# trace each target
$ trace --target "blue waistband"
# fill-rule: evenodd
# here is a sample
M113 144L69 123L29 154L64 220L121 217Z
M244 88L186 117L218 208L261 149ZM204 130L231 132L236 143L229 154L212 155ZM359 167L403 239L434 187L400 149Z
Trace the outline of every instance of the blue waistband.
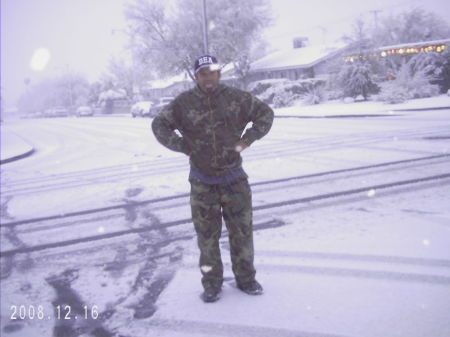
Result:
M210 185L221 184L229 183L239 178L243 177L247 178L247 174L245 172L242 167L233 170L223 175L213 176L204 174L192 167L190 169L189 179L196 179L203 183Z

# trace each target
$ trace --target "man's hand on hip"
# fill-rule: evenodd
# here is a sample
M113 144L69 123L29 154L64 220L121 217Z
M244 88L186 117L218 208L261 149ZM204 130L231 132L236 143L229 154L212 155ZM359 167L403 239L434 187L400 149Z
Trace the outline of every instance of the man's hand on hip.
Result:
M249 146L242 140L241 140L236 144L235 149L236 152L241 152L247 148Z

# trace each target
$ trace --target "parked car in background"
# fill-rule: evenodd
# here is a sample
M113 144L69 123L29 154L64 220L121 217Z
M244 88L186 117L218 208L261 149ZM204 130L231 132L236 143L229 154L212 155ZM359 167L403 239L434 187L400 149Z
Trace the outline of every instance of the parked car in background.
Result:
M43 116L46 117L64 117L68 116L68 109L64 107L60 106L51 108L45 110Z
M150 101L141 101L134 104L133 104L130 111L133 118L138 117L145 117L150 115L150 110L154 104L154 102Z
M158 99L158 100L152 107L150 110L150 117L154 117L155 116L174 99L174 97L162 97Z
M76 116L79 117L89 116L93 116L94 112L92 108L89 106L81 106L77 108L76 112Z

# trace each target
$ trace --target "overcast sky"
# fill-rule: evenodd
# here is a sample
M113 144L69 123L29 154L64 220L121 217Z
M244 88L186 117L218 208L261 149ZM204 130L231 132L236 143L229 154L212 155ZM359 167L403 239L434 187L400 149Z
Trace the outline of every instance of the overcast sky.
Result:
M101 73L105 72L110 58L114 55L119 58L123 53L123 46L127 40L122 31L126 24L123 14L124 4L131 0L1 0L1 76L2 96L6 101L5 107L11 107L26 87L25 80L29 79L31 85L46 77L54 76L69 71L81 72L91 81L98 79ZM311 1L289 0L271 0L274 20L272 26L265 35L271 43L271 49L291 48L292 38L296 36L308 36L313 44L330 42L348 32L351 24L357 17L361 16L370 22L374 20L373 10L380 10L379 16L416 7L420 7L437 13L450 23L450 5L448 0L405 0L315 0ZM30 62L34 53L40 48L45 48L50 53L41 57L41 64L49 56L49 60L44 69L39 71L31 69Z

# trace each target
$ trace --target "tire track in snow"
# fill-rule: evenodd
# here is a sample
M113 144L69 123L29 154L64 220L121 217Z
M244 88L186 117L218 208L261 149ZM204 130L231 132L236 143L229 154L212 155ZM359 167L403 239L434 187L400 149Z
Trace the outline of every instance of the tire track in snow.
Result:
M257 182L250 185L253 187L267 185L274 185L279 183L292 182L313 178L330 176L345 173L351 173L373 169L386 168L399 165L410 164L418 164L433 160L450 158L450 154L445 154L441 155L438 155L409 159L355 167L351 168L328 171L304 175ZM0 227L11 227L23 225L36 222L68 218L116 210L125 209L129 207L136 207L179 199L183 199L189 197L189 193L183 193L183 194L140 201L129 202L122 204L79 211L64 214L14 221L0 224Z
M167 174L187 169L188 163L187 158L170 158L148 162L143 162L132 164L125 164L114 166L41 177L25 179L19 181L3 183L3 195L5 196L45 192L57 189L80 187L93 184L117 182L125 179L142 178L154 175L160 175L162 171ZM246 162L271 157L282 157L329 150L347 145L352 147L360 145L367 145L385 141L394 138L398 139L403 137L410 138L428 136L436 133L436 128L428 130L407 130L391 132L376 132L369 134L369 140L367 133L363 134L348 135L302 140L285 144L280 144L259 146L256 150L245 156Z
M319 201L355 195L359 195L363 194L369 190L382 190L435 181L450 179L450 173L436 175L430 176L398 181L366 187L339 191L300 198L292 199L269 203L252 207L255 213L264 210L309 203L315 201ZM132 228L108 233L93 235L85 237L52 242L43 244L25 246L21 245L21 247L2 251L0 257L10 257L15 255L56 248L70 246L82 243L92 242L141 233L157 230L164 228L166 229L191 223L191 217L179 220L161 223L157 226ZM192 238L189 236L180 240ZM366 198L366 195L359 198Z

